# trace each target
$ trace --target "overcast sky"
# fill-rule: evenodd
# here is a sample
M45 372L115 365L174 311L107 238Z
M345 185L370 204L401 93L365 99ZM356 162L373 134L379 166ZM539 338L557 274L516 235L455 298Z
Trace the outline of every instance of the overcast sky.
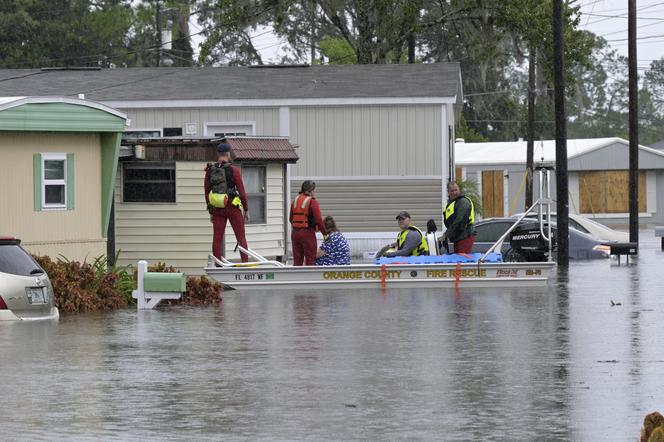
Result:
M627 14L628 0L581 0L581 8L582 14L581 27L605 38L613 48L617 50L623 55L627 56L628 49L627 34L628 21ZM637 0L637 55L639 70L643 70L649 66L651 61L664 57L664 0Z

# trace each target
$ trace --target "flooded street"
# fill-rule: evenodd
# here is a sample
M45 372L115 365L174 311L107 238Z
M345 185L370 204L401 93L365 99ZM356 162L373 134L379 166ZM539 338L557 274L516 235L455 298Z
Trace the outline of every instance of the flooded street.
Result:
M0 324L0 361L3 401L0 434L1 440L422 440L637 440L644 415L655 410L664 411L664 254L651 229L641 231L641 248L637 266L613 261L572 262L569 275L538 289L462 289L458 294L448 290L340 291L263 293L227 292L221 306L194 308L168 307L138 313L133 309L107 314L63 315L58 323Z

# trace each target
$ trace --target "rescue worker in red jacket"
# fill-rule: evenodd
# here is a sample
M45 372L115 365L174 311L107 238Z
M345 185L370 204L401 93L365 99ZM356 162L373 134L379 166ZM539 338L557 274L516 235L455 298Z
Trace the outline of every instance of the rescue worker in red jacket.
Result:
M222 255L222 244L227 221L229 220L237 241L244 248L248 248L245 233L245 222L249 222L248 203L240 169L230 163L230 153L231 149L229 144L223 142L217 146L218 158L217 163L210 163L206 166L204 183L205 193L205 198L213 227L213 240L212 247L213 255L219 259ZM246 254L240 253L242 262L247 262L248 258Z
M315 189L315 182L306 179L302 184L301 191L291 204L289 219L292 228L291 237L293 253L293 266L300 266L304 265L311 266L315 265L315 261L317 252L316 227L323 235L327 235L325 225L321 216L319 204L314 197Z

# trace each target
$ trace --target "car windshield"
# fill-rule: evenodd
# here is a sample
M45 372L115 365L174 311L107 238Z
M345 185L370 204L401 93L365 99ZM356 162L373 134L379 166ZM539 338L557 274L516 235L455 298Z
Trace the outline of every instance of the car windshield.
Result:
M30 276L45 273L29 254L24 251L19 245L0 245L0 272L24 276Z
M476 242L489 242L494 243L508 230L512 223L508 222L490 222L480 225L476 225Z

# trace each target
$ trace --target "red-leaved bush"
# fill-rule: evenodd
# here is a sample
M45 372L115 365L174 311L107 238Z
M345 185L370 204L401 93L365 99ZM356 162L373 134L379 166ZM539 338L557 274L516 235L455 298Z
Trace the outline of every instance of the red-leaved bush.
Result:
M128 306L128 299L117 287L118 275L113 272L102 274L96 273L93 265L85 262L81 264L76 261L51 260L49 256L34 256L35 259L48 275L54 290L54 303L61 312L87 312L123 308Z
M91 263L63 260L53 261L49 256L33 256L48 275L54 290L54 303L61 312L86 312L110 310L127 307L136 303L130 292L135 289L137 273L135 269L115 267L109 269L105 256L99 257ZM186 291L179 300L167 300L162 302L167 304L208 305L221 303L221 284L210 280L204 276L197 277L191 276L187 278ZM178 272L176 268L160 263L148 267L150 272Z

